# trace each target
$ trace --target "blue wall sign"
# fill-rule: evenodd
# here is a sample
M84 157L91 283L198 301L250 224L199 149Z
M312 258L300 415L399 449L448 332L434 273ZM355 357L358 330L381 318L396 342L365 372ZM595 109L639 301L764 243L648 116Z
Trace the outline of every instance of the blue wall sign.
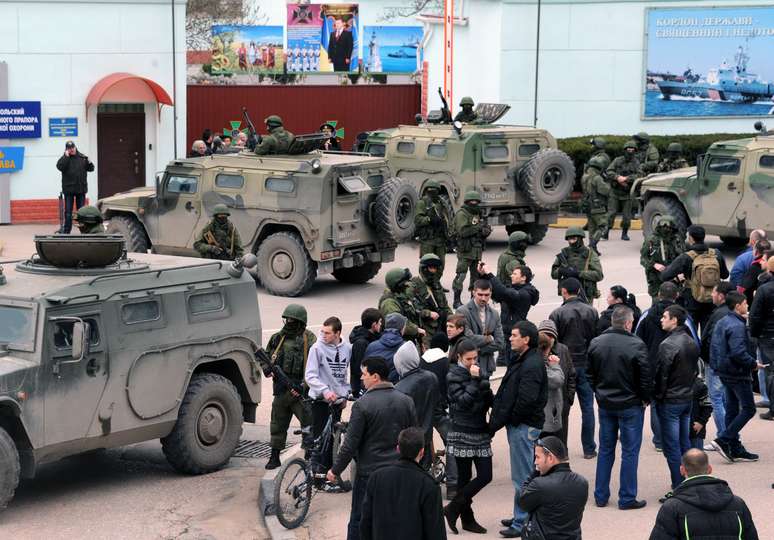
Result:
M24 154L24 147L0 147L0 174L17 172L23 170Z
M41 101L0 101L0 139L29 138L41 138Z
M58 117L56 118L49 118L48 122L49 132L49 137L78 137L78 121L77 117Z

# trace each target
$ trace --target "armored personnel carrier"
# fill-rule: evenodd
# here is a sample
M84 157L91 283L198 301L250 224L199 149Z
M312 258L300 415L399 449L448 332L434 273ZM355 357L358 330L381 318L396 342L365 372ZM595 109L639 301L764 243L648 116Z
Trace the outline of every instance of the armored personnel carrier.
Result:
M309 290L318 274L332 273L337 280L350 283L365 283L377 274L382 264L393 260L397 243L409 238L413 227L413 207L402 203L404 196L415 202L418 196L412 185L392 177L385 159L341 153L324 153L318 150L321 140L316 136L300 136L295 139L292 154L258 156L251 152L178 160L170 163L154 188L139 188L100 200L97 204L108 224L107 231L124 235L129 251L191 256L198 256L193 247L197 234L212 217L212 208L219 203L226 204L247 251L258 256L257 276L268 293L283 296L300 296Z
M21 477L33 477L38 466L75 454L160 438L165 456L176 470L189 474L207 473L226 465L242 432L242 421L254 422L256 409L261 397L259 368L256 359L261 333L254 281L243 269L256 262L251 254L234 263L138 253L127 259L122 236L109 235L69 236L36 236L37 254L27 260L0 262L0 508L7 506Z

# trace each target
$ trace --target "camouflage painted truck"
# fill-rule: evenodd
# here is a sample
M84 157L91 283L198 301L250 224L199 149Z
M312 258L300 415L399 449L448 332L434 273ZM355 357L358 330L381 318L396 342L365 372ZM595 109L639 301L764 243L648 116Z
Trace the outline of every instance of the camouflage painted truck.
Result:
M413 217L405 215L406 209L398 206L399 196L407 192L416 200L412 187L391 176L386 160L361 155L329 154L315 150L318 141L313 140L304 148L302 136L297 138L296 154L259 156L249 152L179 160L170 162L155 188L139 188L100 200L97 204L108 223L107 232L122 234L130 251L191 256L198 256L193 246L198 233L211 218L214 205L223 202L230 210L230 218L239 231L246 251L258 255L257 277L269 294L298 297L309 290L318 274L331 274L341 282L365 283L377 274L382 263L393 261L397 243L406 239L402 224Z
M533 245L544 239L549 224L557 222L559 205L571 194L575 179L573 160L558 148L555 138L545 130L532 127L494 124L510 109L507 105L482 103L475 108L479 119L474 123L451 122L447 109L431 112L425 122L418 116L418 125L401 125L395 128L369 132L363 149L372 155L387 158L392 176L407 182L422 196L428 180L438 181L450 215L462 206L465 191L477 189L482 197L481 206L490 225L504 225L508 233L520 230L529 234ZM402 196L400 207L412 209L416 201L408 194Z
M703 226L708 234L719 235L724 242L737 245L746 243L751 231L758 228L766 230L770 234L774 233L774 133L767 132L761 124L757 122L756 127L760 134L751 138L712 143L704 155L699 156L696 167L679 169L665 174L651 175L633 185L633 194L640 196L643 209L642 214L644 233L650 234L660 216L666 214L673 216L678 226L685 230L691 223Z
M227 464L241 436L243 421L253 422L261 394L258 354L261 332L255 285L240 263L143 254L127 259L122 238L113 235L63 236L36 237L37 255L27 260L2 262L0 269L0 508L7 506L21 477L32 478L38 466L75 454L160 438L164 454L175 470L189 474L208 473Z

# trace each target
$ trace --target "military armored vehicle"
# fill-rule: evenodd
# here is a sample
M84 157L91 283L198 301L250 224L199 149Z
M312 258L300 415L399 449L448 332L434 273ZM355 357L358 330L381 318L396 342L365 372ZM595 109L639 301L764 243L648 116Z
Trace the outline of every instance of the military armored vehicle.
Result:
M444 110L429 113L426 121L418 116L418 125L401 125L395 128L369 132L363 148L370 155L387 157L392 176L408 182L421 196L428 180L436 180L441 186L441 191L450 215L462 206L464 193L475 188L482 197L481 207L490 225L504 225L509 234L518 230L528 233L533 244L540 242L547 232L548 225L557 221L559 205L570 195L575 179L573 160L558 148L555 138L545 130L532 127L494 124L510 109L508 105L479 103L474 111L479 118L473 123L452 122L444 101ZM401 197L401 207L407 208L415 203L408 194Z
M306 149L301 135L295 141L297 154L257 156L250 152L178 160L170 162L155 188L139 188L100 200L97 204L108 224L107 232L123 234L129 251L191 256L199 256L192 247L198 233L211 218L213 207L219 203L226 204L247 251L258 256L257 276L268 293L283 296L300 296L309 290L318 274L332 273L337 280L350 283L365 283L377 274L382 264L393 260L397 243L407 239L413 228L413 208L400 206L401 196L407 196L416 202L417 194L411 185L391 177L385 159L339 153L323 153L314 149L320 141L314 139Z
M0 508L7 506L21 477L33 477L38 466L75 454L160 438L165 456L177 471L193 475L214 471L227 463L239 440L243 421L254 422L261 389L256 359L261 333L254 281L242 268L255 262L251 253L238 262L216 261L138 253L127 259L122 236L109 235L69 236L36 236L37 254L27 260L2 262L0 285Z
M696 167L679 169L665 174L654 174L635 183L632 188L633 195L639 195L643 209L642 215L644 232L650 234L660 216L664 214L672 215L677 225L684 230L691 224L702 225L708 234L719 235L724 242L738 245L747 241L750 232L755 229L765 229L770 235L774 230L774 133L767 132L764 126L759 122L755 126L760 134L751 138L716 142L709 147L706 154L699 156Z

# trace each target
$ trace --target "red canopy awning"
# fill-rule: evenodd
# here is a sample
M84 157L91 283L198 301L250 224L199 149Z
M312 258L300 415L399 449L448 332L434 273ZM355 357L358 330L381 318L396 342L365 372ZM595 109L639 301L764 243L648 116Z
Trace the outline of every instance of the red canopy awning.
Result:
M92 88L87 96L85 106L88 114L88 108L92 105L99 104L107 91L115 85L124 81L132 80L141 81L146 84L154 95L156 100L159 114L162 105L173 106L173 101L161 85L152 80L134 75L129 73L114 73L99 80Z

